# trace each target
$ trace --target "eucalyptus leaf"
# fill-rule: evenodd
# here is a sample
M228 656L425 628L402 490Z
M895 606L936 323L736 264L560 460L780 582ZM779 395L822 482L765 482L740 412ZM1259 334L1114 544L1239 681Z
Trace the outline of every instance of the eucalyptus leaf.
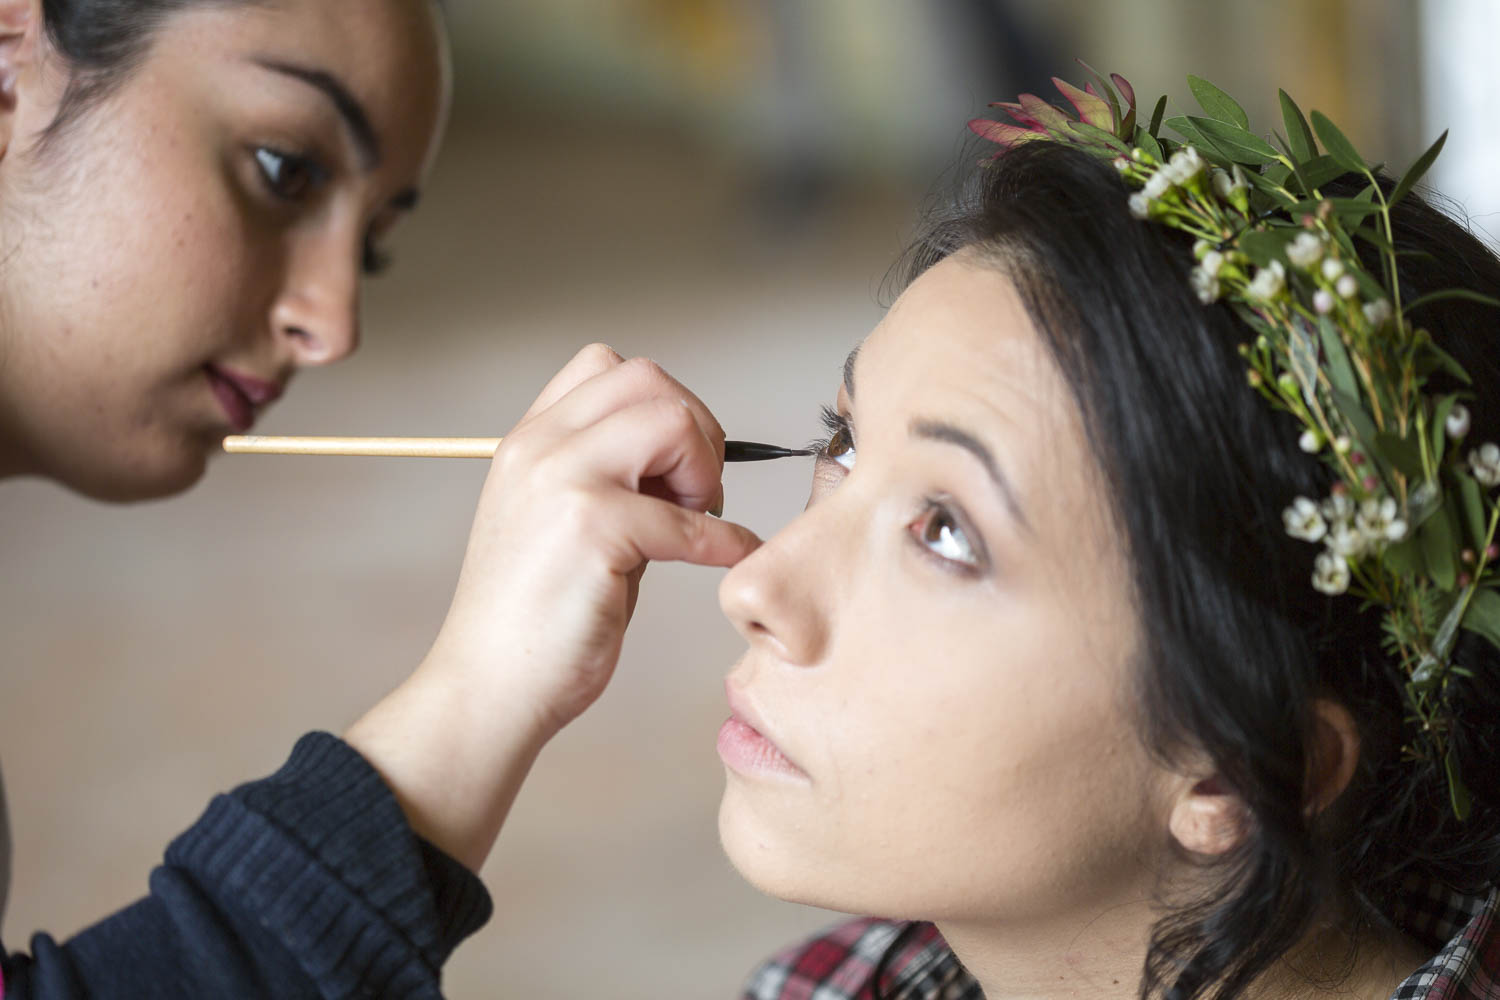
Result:
M1289 347L1289 356L1292 372L1302 390L1305 401L1311 406L1315 405L1316 399L1318 364L1318 349L1312 333L1307 324L1299 322L1292 326Z
M1349 425L1363 450L1367 452L1371 451L1376 435L1375 426L1371 418L1361 405L1358 398L1334 389L1330 394L1340 414Z
M1189 117L1189 121L1198 129L1199 133L1208 137L1237 163L1257 165L1275 161L1278 157L1277 151L1268 143L1244 128L1211 118Z
M1381 211L1380 206L1352 198L1329 198L1298 201L1292 210L1299 214L1315 214L1325 201L1330 203L1336 216L1342 221L1357 221Z
M1182 136L1186 143L1195 147L1206 158L1220 165L1227 165L1236 162L1230 152L1220 148L1212 138L1201 132L1191 119L1179 116L1165 120L1165 125Z
M1445 755L1444 765L1449 787L1451 804L1456 818L1462 821L1467 820L1471 807L1470 795L1462 780L1457 759L1451 747Z
M1189 87L1200 105L1209 117L1245 129L1249 127L1249 118L1243 108L1230 96L1207 80L1190 74L1187 79Z
M1500 648L1500 595L1492 590L1476 590L1469 602L1468 607L1462 618L1462 627L1487 639L1496 646Z
M1356 149L1332 121L1320 112L1314 110L1311 114L1312 127L1330 156L1347 171L1364 174L1367 169L1365 162Z
M1388 199L1389 204L1394 205L1404 197L1425 174L1442 150L1449 132L1445 130L1439 137L1405 173Z
M1456 477L1458 484L1458 499L1462 509L1471 547L1477 548L1483 545L1487 532L1487 522L1482 488L1479 483L1466 473L1460 473Z
M1161 147L1154 135L1145 129L1137 127L1134 137L1135 145L1159 162L1165 162L1165 157Z
M1293 100L1283 89L1279 93L1285 126L1287 130L1287 141L1295 161L1302 162L1313 160L1318 154L1313 134L1302 112Z
M1167 99L1166 95L1162 95L1159 99L1155 107L1149 124L1148 131L1154 136L1159 136L1162 123L1167 103Z
M1330 382L1334 389L1352 398L1357 398L1358 390L1356 377L1344 343L1332 321L1326 316L1320 316L1318 325L1321 344L1326 362L1325 366Z
M1443 498L1439 486L1431 480L1421 482L1408 496L1407 515L1409 530L1414 531L1421 527L1442 505Z
M1263 175L1253 170L1243 173L1249 184L1259 192L1265 195L1269 201L1283 208L1288 208L1296 202L1296 198L1291 196L1285 191L1280 182L1274 179L1269 175ZM1284 165L1277 164L1282 170L1286 171Z
M1457 570L1454 557L1454 530L1449 511L1445 505L1433 513L1421 529L1421 540L1428 573L1435 584L1443 591L1451 591L1457 583Z
M1237 242L1239 249L1258 267L1267 266L1271 261L1284 259L1284 247L1296 234L1296 230L1279 230L1274 229L1253 231L1242 234Z
M1284 185L1293 172L1291 167L1284 163L1277 163L1270 164L1263 174L1257 175L1252 172L1249 176L1260 176L1271 183L1279 186Z
M1466 289L1456 288L1431 293L1423 296L1404 306L1403 312L1409 314L1414 310L1433 302L1451 299L1464 299L1495 307L1500 307L1500 300Z
M1410 536L1401 542L1388 546L1381 557L1381 562L1392 572L1404 578L1414 578L1426 572L1422 550L1416 537Z

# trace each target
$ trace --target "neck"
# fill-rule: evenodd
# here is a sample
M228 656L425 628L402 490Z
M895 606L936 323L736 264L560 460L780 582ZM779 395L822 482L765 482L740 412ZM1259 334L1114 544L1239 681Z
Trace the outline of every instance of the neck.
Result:
M1033 922L999 925L941 921L938 928L966 969L981 984L985 1000L1132 1000L1138 997L1151 926L1163 914L1149 899L1119 904L1093 914L1067 915L1040 924ZM1325 923L1315 926L1298 944L1254 982L1241 1000L1387 1000L1401 982L1432 956L1421 946L1397 932L1365 928L1352 932Z

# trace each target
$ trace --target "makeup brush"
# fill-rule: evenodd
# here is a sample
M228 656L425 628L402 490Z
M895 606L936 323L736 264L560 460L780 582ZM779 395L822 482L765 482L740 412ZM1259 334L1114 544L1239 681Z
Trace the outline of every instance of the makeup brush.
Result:
M331 456L378 456L446 458L492 458L500 443L501 438L437 438L230 436L223 440L225 452L241 454L285 454ZM725 441L725 462L749 462L812 455L812 451L805 449L791 449L763 443L740 441Z

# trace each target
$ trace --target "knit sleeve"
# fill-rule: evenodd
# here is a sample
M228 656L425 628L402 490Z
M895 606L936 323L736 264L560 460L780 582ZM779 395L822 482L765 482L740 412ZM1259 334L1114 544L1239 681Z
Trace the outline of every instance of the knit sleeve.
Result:
M487 921L492 906L484 886L466 868L414 834L384 781L354 749L327 733L313 733L299 741L285 765L273 775L215 798L199 821L167 847L164 864L150 875L150 895L61 944L41 933L32 939L32 955L10 955L4 960L5 1000L161 997L318 997L439 998L440 969L456 945Z

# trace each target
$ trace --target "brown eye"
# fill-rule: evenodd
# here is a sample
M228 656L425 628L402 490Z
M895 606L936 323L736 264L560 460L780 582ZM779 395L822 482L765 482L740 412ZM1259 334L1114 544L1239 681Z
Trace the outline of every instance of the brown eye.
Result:
M839 429L833 434L824 450L825 456L848 468L852 468L855 454L851 432L845 427Z
M268 190L277 198L289 201L301 200L317 189L326 179L326 172L315 162L305 157L282 153L266 147L260 147L253 152Z
M955 515L939 502L929 500L923 513L910 527L911 532L925 549L944 561L972 569L983 567L984 559L977 546L973 543Z

